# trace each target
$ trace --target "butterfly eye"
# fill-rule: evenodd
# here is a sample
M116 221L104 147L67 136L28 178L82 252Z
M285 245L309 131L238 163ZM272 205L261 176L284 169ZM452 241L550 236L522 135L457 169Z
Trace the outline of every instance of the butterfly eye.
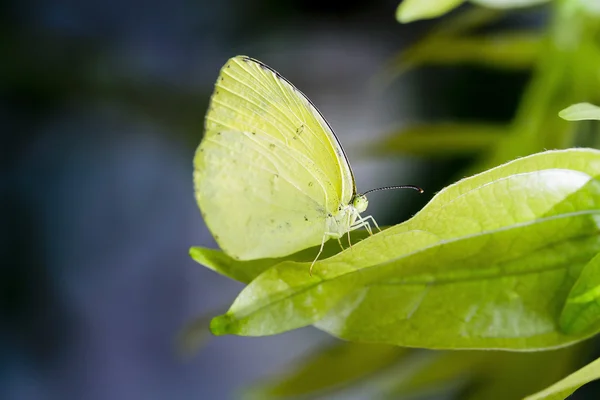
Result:
M368 201L365 195L357 195L354 199L352 203L353 207L360 213L361 213L367 209L368 205Z

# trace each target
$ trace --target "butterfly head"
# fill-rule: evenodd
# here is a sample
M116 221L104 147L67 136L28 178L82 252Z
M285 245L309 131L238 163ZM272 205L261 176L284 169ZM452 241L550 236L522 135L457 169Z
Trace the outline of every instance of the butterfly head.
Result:
M367 197L363 194L357 194L352 201L352 206L360 213L364 212L367 209L368 205L368 201Z

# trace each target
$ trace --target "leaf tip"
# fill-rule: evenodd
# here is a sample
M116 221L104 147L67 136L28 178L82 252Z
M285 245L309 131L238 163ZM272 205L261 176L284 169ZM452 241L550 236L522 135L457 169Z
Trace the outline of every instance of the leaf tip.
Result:
M233 317L229 314L225 314L216 317L211 320L210 325L210 331L216 336L220 336L231 333L231 328Z
M197 247L193 246L189 248L188 254L189 254L191 258L194 258L196 254L197 256L198 251Z
M419 14L412 11L412 8L403 7L404 3L405 2L401 3L400 3L396 10L396 20L401 23L409 23L417 20L421 18Z
M397 8L396 11L396 20L401 23L408 23L419 20L437 18L447 13L461 5L466 0L446 0L436 3L430 1L414 0L403 0Z
M573 121L573 119L571 115L572 108L571 107L567 107L567 108L561 110L558 114L559 117L565 120L569 121Z
M566 108L560 111L558 114L559 117L568 121L595 120L600 120L600 107L590 103L582 102L584 103L579 103L573 104Z

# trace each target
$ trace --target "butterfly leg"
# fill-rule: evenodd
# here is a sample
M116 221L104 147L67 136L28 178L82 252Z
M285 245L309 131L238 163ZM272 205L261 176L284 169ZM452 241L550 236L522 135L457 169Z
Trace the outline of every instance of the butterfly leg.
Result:
M374 218L370 215L367 216L362 219L366 221L369 220L371 220L373 224L374 224L378 231L382 231Z
M373 234L369 223L368 221L362 221L352 226L350 230L354 230L358 229L362 227L366 227L365 228L369 233L371 235Z
M317 254L317 255L311 264L309 271L309 275L312 276L312 270L314 265L318 259L322 252L324 247L324 244L329 237L333 236L331 233L327 232L325 232L323 236L321 245L318 253Z
M343 252L344 248L341 242L340 238L337 239L340 246Z
M363 218L360 216L358 216L357 221L355 224L351 225L350 230L355 230L364 226L370 235L374 235L373 234L368 218Z
M318 259L321 254L322 253L325 241L326 235L324 235L322 241L319 251L316 256L312 263L309 269L309 274L312 278L312 270L314 265Z

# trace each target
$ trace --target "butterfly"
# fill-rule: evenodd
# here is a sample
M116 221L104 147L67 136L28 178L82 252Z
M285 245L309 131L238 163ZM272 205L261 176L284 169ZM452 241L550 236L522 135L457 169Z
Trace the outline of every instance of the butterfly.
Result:
M373 216L362 216L368 205L366 194L372 191L396 188L410 188L423 192L420 188L410 185L381 188L358 194L351 167L339 141L323 116L306 96L280 74L261 62L246 56L237 56L227 61L220 71L205 119L205 132L194 158L194 178L195 196L206 224L223 251L235 259L242 260L282 257L320 244L320 249L311 266L310 271L321 253L325 242L332 238L338 239L353 230L364 227L372 234L371 223L378 228Z

